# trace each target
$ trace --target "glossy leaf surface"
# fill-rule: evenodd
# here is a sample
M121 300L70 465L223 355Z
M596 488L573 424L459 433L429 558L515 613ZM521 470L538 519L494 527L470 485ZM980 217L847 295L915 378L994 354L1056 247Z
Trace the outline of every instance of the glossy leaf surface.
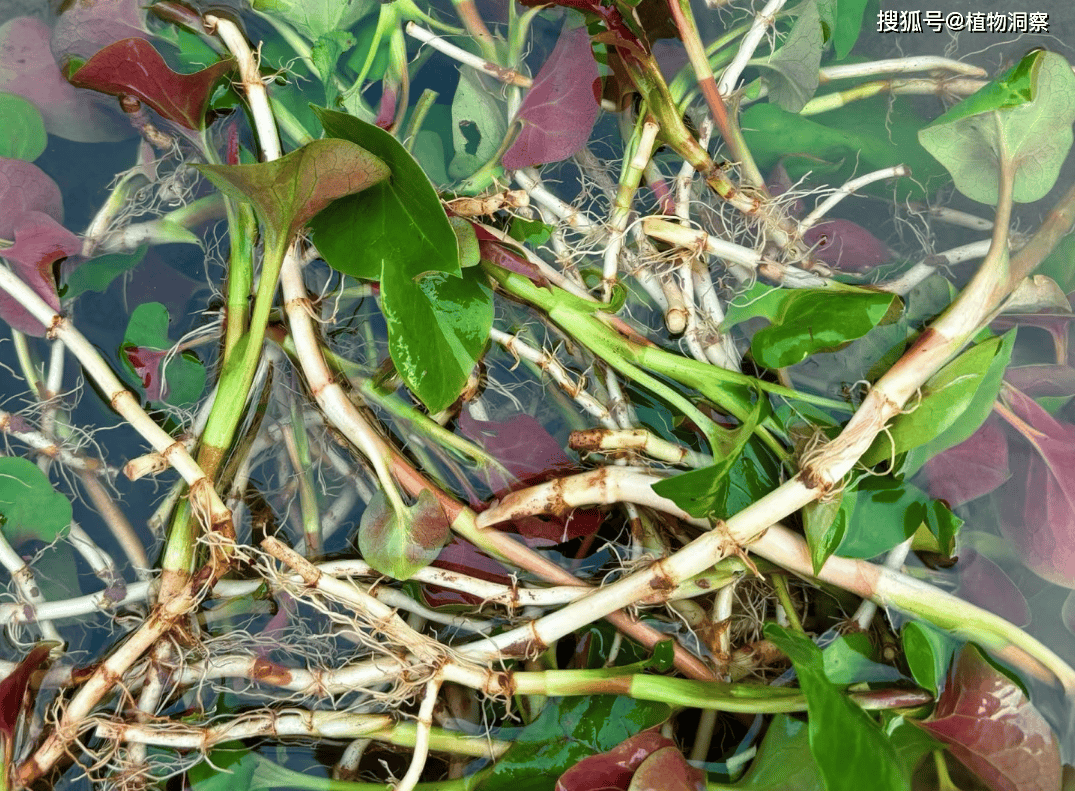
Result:
M515 123L522 124L519 133L501 159L503 166L511 170L564 160L576 153L589 139L599 111L600 80L586 28L567 29L566 22L554 50L538 72L515 117Z
M959 644L954 638L923 622L913 621L905 625L901 633L901 638L905 657L913 678L918 685L935 694L939 693L944 686L944 681L953 655Z
M802 689L807 698L810 749L828 791L859 791L866 787L880 791L907 791L911 778L904 777L893 746L877 724L833 684L826 678L822 651L808 638L769 622L765 628L765 635L792 659Z
M932 735L946 743L953 754L994 791L1055 791L1060 788L1061 764L1057 739L1046 721L1027 699L1020 688L986 661L975 647L967 645L959 655L932 718L918 724Z
M388 178L390 170L382 160L367 150L346 140L326 139L316 140L277 160L249 165L201 165L196 167L226 194L252 204L265 234L285 245L300 228L335 200L363 190Z
M127 38L113 43L100 50L69 78L72 85L118 96L132 95L141 100L163 117L192 130L202 130L206 124L206 110L213 91L217 83L236 68L233 60L222 60L194 74L179 74L170 68L151 43L141 38Z
M52 265L60 259L77 253L81 248L81 241L49 215L39 211L28 211L19 216L14 231L15 245L0 249L0 255L6 260L22 281L28 285L51 307L58 313L60 306ZM42 338L46 333L46 328L13 298L5 292L0 292L0 317L15 329Z
M4 118L4 127L0 132L0 157L17 159L31 162L43 153L47 144L47 136L43 118L39 110L32 102L14 93L0 92L0 118Z
M390 351L397 370L413 393L433 412L441 411L456 400L481 354L488 337L493 318L492 292L484 282L484 274L471 269L460 279L441 273L433 273L416 280L407 276L402 267L386 265L381 278L382 308L388 327Z
M815 500L802 509L805 536L810 548L812 566L815 574L819 573L825 562L835 551L847 533L857 497L857 490L851 489L845 491L835 500Z
M32 462L20 457L2 457L0 461L0 514L3 518L1 527L4 536L15 548L30 540L36 540L48 544L66 533L72 519L72 507L70 501L55 490L47 477Z
M885 318L894 300L894 295L879 293L841 293L810 291L796 291L784 301L782 307L773 324L757 332L751 342L751 352L758 363L769 368L780 368L796 364L819 351L833 350L864 335Z
M354 277L372 280L379 280L384 269L399 270L400 277L412 278L425 272L434 271L460 275L458 251L454 233L434 188L414 158L387 132L346 114L315 108L328 136L351 141L380 158L390 169L391 177L369 189L336 202L311 223L314 242L331 267Z
M622 696L595 695L569 698L550 698L536 720L522 730L515 739L513 745L494 766L492 772L478 787L484 791L553 791L557 778L585 757L613 749L627 739L664 721L671 712L666 704L638 701Z
M1061 54L1034 49L1007 73L958 104L919 133L921 144L949 170L958 189L967 197L986 204L996 204L999 198L1000 167L1010 162L1014 169L1013 199L1018 202L1032 202L1044 197L1056 181L1060 167L1072 145L1072 123L1075 119L1075 74Z
M626 740L611 750L584 758L564 773L556 783L556 791L589 791L597 787L611 791L627 791L633 776L641 764L657 751L669 747L674 747L674 743L653 730L646 730Z

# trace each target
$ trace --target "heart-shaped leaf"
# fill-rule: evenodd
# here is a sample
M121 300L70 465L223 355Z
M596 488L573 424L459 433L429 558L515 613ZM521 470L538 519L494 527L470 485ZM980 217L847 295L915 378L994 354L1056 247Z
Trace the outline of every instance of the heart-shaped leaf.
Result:
M874 292L811 291L794 291L784 302L773 324L757 332L751 342L751 350L755 360L767 368L782 368L800 362L815 352L833 350L864 335L885 318L895 299L894 295Z
M50 44L51 51L59 64L70 58L88 60L104 47L121 39L134 38L148 39L152 36L146 25L144 0L75 0L68 4L54 26Z
M36 540L48 544L65 534L72 520L72 506L67 498L55 491L47 477L32 462L20 457L2 457L0 461L0 522L4 535L12 545L17 547L30 540Z
M882 242L860 225L849 220L837 218L825 221L810 227L803 235L804 242L813 247L819 259L846 272L864 273L889 261L893 258L892 251Z
M1053 186L1073 141L1072 124L1075 119L1075 75L1062 55L1035 49L1007 73L955 106L919 133L920 142L951 174L958 189L969 198L988 204L996 204L999 198L1000 167L1009 163L1014 167L1013 199L1018 202L1031 202L1042 198Z
M398 580L405 580L434 561L450 535L450 524L437 499L428 490L422 490L415 506L407 507L401 514L394 511L381 490L372 498L362 515L358 535L359 548L364 559L377 571Z
M0 157L0 239L12 241L19 220L25 212L34 211L45 213L58 222L63 223L63 197L57 184L37 166L21 160Z
M81 241L51 216L41 211L29 211L23 213L17 218L14 230L15 245L0 249L0 254L11 266L21 280L29 286L56 311L61 310L52 266L57 260L77 253L81 248ZM46 328L5 291L0 296L0 317L14 329L42 338L46 333Z
M800 686L807 699L810 750L828 789L832 791L865 788L892 791L904 791L905 785L894 748L878 725L870 716L829 681L825 674L823 653L807 636L784 629L773 622L765 626L765 636L791 659L799 679Z
M97 142L123 140L137 133L116 109L114 101L73 87L62 75L49 48L50 28L37 18L17 17L0 26L0 90L20 95L34 104L41 113L48 133L79 142Z
M438 272L416 279L407 275L403 268L386 263L381 279L381 304L388 329L390 353L397 370L413 393L433 412L443 410L456 400L481 354L489 335L493 317L492 293L486 284L484 274L471 268L460 279Z
M135 96L165 118L192 130L204 129L208 104L214 89L220 80L236 69L234 59L223 60L193 74L181 74L172 70L152 44L141 38L127 38L108 45L94 55L69 78L72 85L116 96Z
M1016 684L989 664L974 646L968 644L959 654L931 719L917 724L948 745L951 753L995 791L1055 791L1061 787L1061 761L1057 738L1048 724Z
M331 267L354 277L378 281L384 268L400 269L403 276L412 278L425 272L438 271L456 275L461 272L455 234L434 188L420 166L396 139L382 129L345 114L314 107L329 137L351 141L382 159L391 170L391 178L360 193L338 201L311 222L314 243Z
M198 400L204 388L206 375L204 366L195 358L182 354L174 355L163 372L161 366L172 345L168 337L169 315L164 305L154 302L141 304L132 311L121 349L121 358L127 367L136 377L149 401L163 401L178 406L188 406Z
M298 230L335 200L363 190L390 177L389 167L378 157L352 142L338 139L325 139L314 141L276 160L249 165L201 165L195 166L226 194L253 205L266 238L266 248L286 246Z
M0 92L0 118L4 118L4 127L0 134L0 157L17 159L31 162L43 153L47 144L47 136L43 118L40 111L32 102L14 93Z
M808 2L799 5L800 13L783 45L767 59L759 61L758 65L773 70L767 76L770 100L788 112L798 113L814 95L819 83L819 68L823 47L823 32L817 2Z
M560 776L556 784L556 791L589 791L596 788L613 790L628 791L634 773L644 761L656 752L669 747L675 749L674 743L654 730L646 730L626 740L611 750L584 758Z
M598 114L601 86L596 62L592 55L589 37L585 27L567 29L566 22L554 50L538 72L515 117L515 122L521 124L521 130L500 161L506 169L516 169L560 161L568 158L581 149L589 138Z
M334 31L348 29L378 6L375 0L254 0L252 4L254 9L261 12L267 12L287 22L312 41Z

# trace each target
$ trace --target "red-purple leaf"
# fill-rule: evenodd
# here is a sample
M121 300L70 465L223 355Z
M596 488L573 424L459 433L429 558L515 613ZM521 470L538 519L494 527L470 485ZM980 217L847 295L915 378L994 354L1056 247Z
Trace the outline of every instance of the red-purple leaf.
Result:
M57 260L77 253L81 248L80 240L48 214L40 211L27 211L16 218L14 232L15 244L6 248L0 248L0 254L11 266L20 279L29 286L56 311L61 310L53 272L53 265ZM4 291L0 296L0 318L16 330L43 338L47 329L21 305Z
M41 665L48 661L50 650L56 643L39 643L22 659L11 673L0 682L0 735L6 738L9 744L13 742L20 720L25 712L31 708L32 694L28 700L27 695L32 675Z
M36 165L21 160L0 157L0 239L13 240L17 222L25 212L34 211L43 212L59 222L63 221L63 203L61 191L56 183Z
M520 132L501 160L504 167L511 170L565 160L579 151L589 138L598 114L601 88L597 65L591 53L589 37L585 27L568 30L566 24L553 51L538 73L532 86L525 96L516 117L521 126Z
M994 418L990 418L967 440L933 457L921 469L927 480L927 489L931 497L943 500L953 508L989 493L1000 487L1011 477L1008 460L1008 447L1004 431Z
M57 62L62 63L73 56L86 61L107 45L119 40L134 37L148 39L151 35L146 25L144 7L147 3L143 0L75 0L60 16L53 29L50 43L51 51Z
M680 751L673 745L657 750L644 760L635 773L627 791L706 791L705 776L702 771L689 765Z
M594 36L592 40L616 47L622 56L637 59L646 58L649 52L649 42L642 39L627 23L616 4L606 3L600 0L530 0L519 0L522 5L531 7L546 5L556 5L575 9L585 14L591 14L597 17L604 25L607 31Z
M481 552L471 543L454 535L451 541L444 547L431 565L436 567L492 582L508 585L512 584L511 572L497 561ZM428 606L435 607L464 604L474 606L482 604L481 598L469 594L432 585L422 587L423 596Z
M48 133L79 142L97 142L122 140L133 136L135 131L115 107L111 99L106 106L100 97L90 92L76 89L63 78L49 48L50 28L38 19L27 17L17 17L0 26L0 91L18 94L35 104L42 114Z
M167 388L165 378L161 372L161 365L169 350L158 350L131 345L123 348L123 352L141 381L146 397L150 401L157 401L164 400Z
M860 273L865 272L892 259L892 253L886 245L861 226L851 221L837 218L825 221L813 226L803 234L804 241L811 246L816 246L816 254L819 259L844 271Z
M990 665L972 645L963 649L949 674L949 678L931 719L917 724L948 745L953 755L995 791L1057 791L1060 787L1062 770L1058 742L1048 723L1030 703L1017 685Z
M170 68L151 43L139 38L129 38L113 43L98 52L69 78L73 85L117 96L136 96L163 117L193 130L203 129L205 125L205 113L214 88L223 77L235 69L234 59L226 59L193 74L180 74Z
M674 743L654 730L646 730L628 739L609 751L584 758L562 775L557 782L555 791L627 791L634 773L644 761L658 751L670 747L674 748Z
M1075 588L1075 426L1060 423L1028 396L1006 385L1001 394L1012 413L1004 416L1029 442L1033 449L1025 469L1017 475L1018 486L1009 485L1009 496L1002 498L1001 531L1013 545L1026 566L1044 579L1064 587Z
M1017 626L1025 626L1031 622L1031 614L1025 597L1006 573L993 561L972 549L960 551L959 561L955 568L959 576L959 586L955 593L959 597L979 606L1004 618Z
M1032 398L1049 397L1065 397L1075 394L1075 369L1069 365L1038 364L1022 366L1010 367L1005 371L1004 379L1016 388Z
M475 420L464 409L459 416L459 428L463 435L480 445L522 483L529 484L575 468L575 464L564 452L561 446L534 417L524 414L518 414L505 421L489 421ZM495 491L506 489L515 482L504 479L503 475L491 471L488 481L490 488Z
M481 259L504 269L529 278L535 285L544 286L549 282L541 273L537 266L511 251L511 249L495 241L484 239L481 231L476 231L479 239L479 251Z

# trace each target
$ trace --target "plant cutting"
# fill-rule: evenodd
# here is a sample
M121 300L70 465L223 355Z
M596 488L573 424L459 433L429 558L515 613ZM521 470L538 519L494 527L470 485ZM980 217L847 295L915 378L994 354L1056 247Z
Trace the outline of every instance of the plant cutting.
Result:
M12 373L0 425L10 452L0 460L0 561L11 580L0 614L10 640L0 682L4 787L111 784L122 788L499 789L1013 789L1059 790L1073 751L1075 498L1070 457L1075 382L1068 351L1075 189L1064 183L1075 115L1075 74L1063 52L1035 48L994 74L967 61L925 55L871 60L855 43L871 22L864 3L780 2L721 11L679 0L574 0L516 4L254 0L224 7L114 0L72 4L47 22L21 17L0 26L0 198L0 360ZM88 152L109 141L109 179L80 194L61 151Z

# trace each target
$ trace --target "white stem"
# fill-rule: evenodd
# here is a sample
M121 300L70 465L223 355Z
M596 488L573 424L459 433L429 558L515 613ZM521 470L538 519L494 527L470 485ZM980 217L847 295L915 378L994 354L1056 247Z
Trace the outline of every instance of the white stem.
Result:
M902 164L872 172L851 180L839 187L802 220L799 223L799 232L804 233L820 219L828 213L841 201L863 187L876 182L909 175L911 171Z
M730 96L735 90L740 76L753 56L755 51L772 26L777 12L783 7L785 0L770 0L763 9L756 14L751 27L743 38L739 48L731 63L725 68L718 85L719 93L723 96Z
M868 77L891 73L907 73L921 71L946 70L956 74L973 77L988 77L987 72L982 68L963 62L938 56L916 56L910 57L872 61L861 63L822 67L819 72L821 83L844 79Z
M442 682L442 678L438 675L427 682L423 699L419 709L417 720L416 738L411 761L407 772L399 784L395 786L395 791L413 791L418 782L425 767L429 749L429 741L432 724L433 713Z

